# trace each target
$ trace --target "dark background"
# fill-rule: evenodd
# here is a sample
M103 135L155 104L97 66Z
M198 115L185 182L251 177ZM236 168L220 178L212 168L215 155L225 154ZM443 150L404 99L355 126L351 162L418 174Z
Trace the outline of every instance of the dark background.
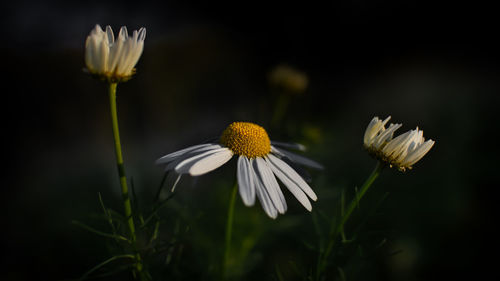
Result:
M4 269L1 280L59 280L76 278L109 255L101 239L70 224L73 219L92 222L88 214L99 211L97 191L118 211L120 206L105 85L84 73L84 40L95 24L111 25L116 33L125 24L130 32L143 26L147 28L145 47L134 79L118 86L118 108L127 169L143 198L151 198L163 172L153 161L166 153L218 136L229 122L240 120L256 122L270 129L271 139L302 142L310 146L308 155L327 166L323 173L313 172L313 185L320 199L314 208L330 213L338 200L338 189L359 187L375 163L360 146L365 127L373 116L391 116L407 130L418 126L437 144L411 172L403 173L386 169L365 200L374 202L387 191L391 195L383 202L382 217L373 220L369 227L383 232L392 247L402 253L389 257L374 257L356 263L348 280L438 280L458 277L476 279L497 275L495 256L498 252L496 204L497 143L499 92L499 29L497 9L479 2L389 1L270 2L193 3L182 1L147 2L99 1L71 2L16 1L2 4L3 109L5 164L3 196ZM188 178L180 187L176 202L194 210L196 206L222 231L225 206L224 199L235 172L232 165L197 180L215 184L195 187ZM309 78L309 87L303 95L293 98L285 120L280 128L269 128L275 96L270 92L266 74L281 62L305 72ZM301 255L299 249L293 253L296 236L281 238L270 235L262 239L259 250L271 261ZM289 216L310 223L300 206L291 204L292 211L272 223L261 218L274 235ZM272 280L273 267L265 266L266 257L246 275ZM308 237L308 226L291 228ZM203 276L204 266L193 266L198 272L193 278ZM263 213L257 206L249 211ZM191 256L204 250L194 248Z

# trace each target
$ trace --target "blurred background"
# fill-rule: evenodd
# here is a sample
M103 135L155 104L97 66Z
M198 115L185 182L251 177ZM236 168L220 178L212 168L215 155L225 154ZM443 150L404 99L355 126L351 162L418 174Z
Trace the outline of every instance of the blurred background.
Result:
M7 172L2 195L4 268L2 280L73 280L114 253L109 241L70 223L75 219L104 230L108 226L96 217L101 214L98 191L108 206L122 212L115 166L106 85L84 73L84 40L96 23L112 26L115 33L125 24L130 32L143 26L148 28L144 50L133 79L118 86L118 110L126 169L135 186L140 207L147 211L164 173L153 161L165 154L218 136L232 121L249 121L265 126L272 140L303 143L310 149L304 154L324 164L325 171L311 171L312 185L319 197L310 215L285 191L290 210L274 222L266 217L259 204L247 209L238 197L236 207L232 277L243 280L300 280L309 275L317 256L317 245L322 232L328 229L328 218L337 212L342 189L349 200L376 164L361 147L364 130L373 116L392 116L392 122L403 123L401 132L418 127L424 130L424 136L437 141L433 149L408 173L385 169L346 228L346 234L356 238L339 253L328 272L328 280L408 280L478 279L498 275L495 270L498 241L495 179L498 154L497 140L499 95L498 16L495 9L477 2L388 1L258 2L227 2L195 4L190 1L133 2L115 1L16 1L2 3L4 33L1 48L3 56L4 134ZM163 210L160 238L172 243L169 262L162 256L153 271L164 280L211 280L222 252L227 201L235 176L235 162L197 179L183 178L170 205ZM101 280L130 280L129 273ZM313 217L320 223L315 229Z

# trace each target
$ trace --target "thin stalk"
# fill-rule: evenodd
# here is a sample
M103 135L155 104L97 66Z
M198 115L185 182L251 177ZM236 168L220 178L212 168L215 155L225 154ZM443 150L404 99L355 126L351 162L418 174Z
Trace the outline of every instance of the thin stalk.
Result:
M134 221L133 219L131 202L126 178L121 146L118 122L116 100L116 93L117 83L109 83L109 91L110 107L114 140L115 149L118 172L121 188L122 193L122 197L124 205L125 217L126 217L132 243L135 249L136 235ZM142 273L143 267L141 257L139 253L135 254L136 263L134 267L136 271L141 278L141 280L143 275Z
M102 267L111 262L118 259L129 258L133 259L134 257L135 256L128 254L124 254L126 255L122 255L114 256L108 259L97 265L85 273L79 280L85 280L91 274Z
M119 130L117 113L116 100L116 93L117 83L109 83L109 93L112 124L117 165L122 194L124 206L125 214L127 221L131 237L131 241L134 242L136 241L135 227L132 215L132 211L131 202L129 194L122 153Z
M237 191L238 187L237 182L233 186L232 190L229 203L227 218L225 233L225 247L222 266L222 279L224 280L226 277L227 272L227 268L229 261L229 256L232 234L232 230L235 204Z
M325 252L321 256L321 260L318 266L316 279L319 280L322 273L326 266L326 262L330 255L332 251L338 235L343 232L344 226L350 217L354 210L359 206L359 202L369 189L372 185L375 180L380 174L384 166L381 162L377 162L377 163L373 171L365 181L363 185L359 191L351 201L347 209L341 214L341 218L338 224L333 228L330 234L330 240L327 247Z

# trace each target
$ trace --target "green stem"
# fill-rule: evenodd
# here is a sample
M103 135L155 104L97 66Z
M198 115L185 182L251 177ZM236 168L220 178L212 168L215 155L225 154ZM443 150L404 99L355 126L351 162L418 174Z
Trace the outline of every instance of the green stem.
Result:
M341 219L337 225L333 228L330 234L330 240L327 247L325 252L321 257L321 261L319 264L316 279L318 280L326 266L326 262L330 255L332 251L336 240L338 235L343 232L344 226L350 217L356 207L357 208L359 206L359 202L361 199L372 185L375 180L380 174L384 166L382 162L377 162L376 166L364 183L359 192L357 192L355 196L350 203L346 211L341 214Z
M109 83L109 93L111 114L116 157L118 171L121 187L124 206L125 212L125 216L127 219L128 224L132 242L136 241L135 227L132 215L132 209L131 204L125 172L124 163L122 153L119 130L117 113L116 100L116 93L117 83Z
M223 281L226 278L227 268L229 261L229 256L232 234L232 230L234 213L234 209L236 198L237 191L238 187L237 182L236 182L233 187L229 203L227 218L225 234L225 247L223 260L222 267L222 277Z
M122 197L124 205L125 217L126 217L132 243L135 248L136 236L135 227L133 219L131 202L126 178L121 146L118 122L116 102L116 93L117 83L109 83L109 94L111 115L113 132L117 166L121 188L122 193ZM141 257L139 253L136 253L135 257L136 261L135 269L142 280L142 273L143 267Z

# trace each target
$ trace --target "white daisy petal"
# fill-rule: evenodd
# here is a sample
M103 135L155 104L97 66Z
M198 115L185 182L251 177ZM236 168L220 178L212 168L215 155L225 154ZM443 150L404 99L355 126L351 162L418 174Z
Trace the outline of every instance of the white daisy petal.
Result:
M189 174L192 176L199 176L214 170L218 168L227 162L232 158L233 154L231 150L226 148L223 150L219 151L201 159L192 165L189 170Z
M392 155L407 143L408 139L412 136L412 131L409 131L405 133L396 137L389 142L387 144L382 150L382 151L385 155L390 156Z
M106 26L105 31L97 24L87 38L85 45L85 61L88 69L92 74L96 74L109 81L118 81L127 80L133 73L134 66L136 65L142 53L146 34L145 27L133 32L133 36L129 37L126 27L121 28L118 36L115 41L114 34L110 26Z
M376 148L379 149L383 147L387 142L392 140L394 132L402 126L402 124L390 124L389 128L385 130L377 136L376 136L371 145Z
M298 173L294 170L286 163L282 160L275 156L271 154L267 156L273 165L271 166L280 170L282 174L286 175L291 181L295 184L305 193L313 200L316 201L317 197L313 190L310 187Z
M111 26L107 25L109 26L106 26L106 34L107 40L109 44L113 44L114 42L114 36Z
M374 117L370 122L365 131L364 138L364 142L365 146L370 146L376 136L379 132L384 130L384 126L381 121L378 117Z
M169 172L167 175L166 183L168 184L172 183L171 190L171 192L174 192L176 187L180 180L182 175L177 173Z
M122 36L123 38L123 40L127 40L128 38L128 31L126 26L122 26L120 29L119 36Z
M253 171L251 162L254 160L249 159L245 156L238 156L237 169L237 177L239 189L239 192L243 202L247 206L253 206L255 202L255 186L254 179L255 175Z
M190 152L200 149L205 149L203 148L209 149L221 147L220 145L208 144L198 144L200 145L196 145L174 152L166 155L160 158L154 162L158 165L163 164L165 164L174 160L181 155Z
M155 164L165 164L165 171L173 170L177 173L168 173L176 177L172 192L179 181L182 174L189 174L194 177L214 170L223 165L231 159L233 155L238 155L237 166L237 177L239 193L245 206L253 206L257 197L265 213L274 220L280 214L284 214L287 210L287 202L276 177L281 181L307 210L311 211L312 207L310 200L318 200L315 193L293 167L296 163L319 169L324 168L319 163L296 154L277 148L273 145L299 150L305 150L303 145L291 143L271 142L264 128L258 125L246 122L232 122L223 132L220 138L212 143L193 146L165 155L157 160ZM142 29L133 33L132 38L126 39L122 52L128 56L120 56L117 63L117 73L125 68L134 66L132 54L140 52L146 31ZM122 30L116 41L121 42L126 35Z
M267 191L262 182L255 172L254 170L254 181L256 190L256 194L262 207L268 216L275 220L276 216L277 218L278 212L273 203Z
M145 40L146 34L146 28L142 27L139 29L139 33L138 40L139 41L143 42Z
M303 144L293 143L287 143L283 142L271 141L271 144L275 146L289 149L293 149L301 151L305 151L307 150L306 146L302 145Z
M264 159L258 156L253 162L253 167L256 174L263 184L269 195L276 209L282 214L286 212L287 206L280 188L278 183L275 178L274 175Z
M196 155L198 155L202 153L202 152L197 153L195 152L188 152L190 153L186 153L179 156L165 166L164 171L169 171L175 169L176 166L181 162Z
M428 140L421 145L410 154L408 154L402 165L407 166L411 166L417 162L431 149L435 142L432 140Z
M400 144L396 146L393 150L392 157L398 162L402 161L406 156L408 152L408 149L412 144L418 135L418 131L414 130L411 130L409 135L408 135L406 139L402 140Z
M164 170L167 171L174 169L178 164L187 159L195 156L210 150L214 150L218 148L219 148L223 147L217 144L211 144L211 145L199 147L193 150L189 151L177 156L173 161L168 162Z
M373 128L381 124L381 123L376 116L369 124L366 130L364 138L364 145L368 152L380 160L392 167L397 167L400 171L404 171L407 169L411 169L413 164L417 162L432 148L434 141L430 142L425 140L423 136L423 131L418 128L406 132L394 138L393 139L394 132L402 126L402 124L391 124L386 131L384 128L376 129L380 132L373 132ZM385 119L384 125L389 120ZM366 140L372 137L370 141Z
M182 175L180 174L179 174L176 179L172 187L171 192L174 192L177 185L180 180Z
M107 72L107 63L109 52L109 47L108 43L104 40L101 40L98 53L99 53L99 60L97 63L99 70L100 68L102 72Z
M226 151L229 149L225 148L217 148L215 149L209 150L196 155L183 160L175 167L175 171L180 174L190 173L189 172L189 171L193 165L195 165L198 161L202 160L207 157L211 156L211 155L222 151Z
M293 153L285 150L277 149L276 147L272 146L271 147L271 151L277 153L275 154L281 155L288 158L292 161L302 165L321 170L325 168L320 164L312 160L302 156Z
M122 55L122 53L124 42L121 37L120 35L112 47L110 51L109 64L109 70L110 72L114 72L116 71L116 67L119 59Z
M279 160L278 158L272 155L269 155L268 159L265 159L268 161L269 165L274 173L295 197L308 211L312 211L312 207L311 204L306 195L296 183L292 180L285 174L272 162L271 158L275 158Z

